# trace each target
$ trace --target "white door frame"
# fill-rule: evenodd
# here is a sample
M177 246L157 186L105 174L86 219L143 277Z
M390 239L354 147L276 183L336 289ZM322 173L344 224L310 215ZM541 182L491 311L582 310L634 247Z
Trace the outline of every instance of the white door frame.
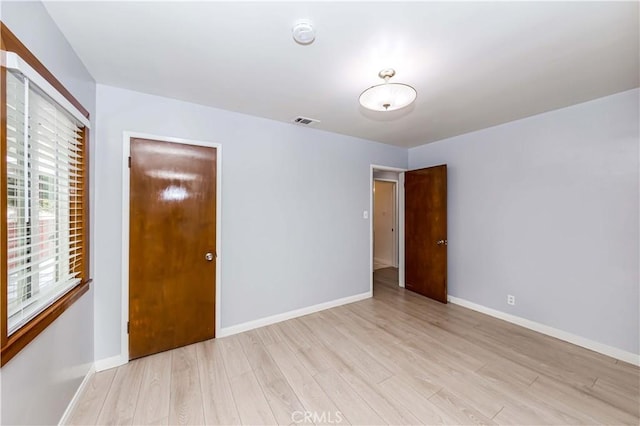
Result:
M215 314L215 337L220 336L221 300L221 273L222 253L221 249L222 175L222 145L218 143L155 135L126 131L123 134L123 161L122 190L122 284L121 292L122 296L121 303L121 347L120 364L129 363L129 341L126 324L129 320L129 246L130 230L129 225L130 203L130 170L128 166L128 159L130 155L130 138L140 138L182 144L216 148L216 254L216 272L215 283L216 287Z
M398 283L400 287L405 287L405 263L404 240L404 175L407 169L371 164L369 177L370 187L369 193L370 197L370 207L369 211L373 213L373 191L374 171L390 171L399 173L399 177L397 189L398 199L397 213L398 215L398 266L399 272ZM368 271L370 278L370 292L373 296L373 219L370 217L369 235L370 245L369 251L370 255L369 269Z
M374 176L374 189L375 187L375 181L394 183L393 190L393 227L395 230L394 240L392 250L393 259L392 260L393 267L398 268L399 266L399 212L398 214L399 206L399 193L398 189L399 185L399 179L375 178ZM372 217L372 223L375 219L374 210L372 210L371 219ZM374 201L374 208L375 210L375 194L373 195ZM375 227L375 222L371 225Z

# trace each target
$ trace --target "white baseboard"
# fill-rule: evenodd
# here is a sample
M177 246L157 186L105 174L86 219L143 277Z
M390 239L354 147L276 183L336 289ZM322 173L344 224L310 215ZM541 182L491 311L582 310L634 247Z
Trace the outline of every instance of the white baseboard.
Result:
M372 292L369 291L364 293L335 300L303 308L244 323L229 327L221 328L216 337L224 337L283 321L338 306L355 302L372 297ZM95 372L98 372L117 367L128 363L128 359L122 354L95 361Z
M368 290L367 292L315 305L255 320L228 327L222 328L217 337L224 337L269 325L313 313L335 307L363 300L372 297L372 293Z
M98 372L117 367L125 364L129 361L121 355L117 355L112 357L99 360L95 361L95 371Z
M595 341L555 328L533 321L487 307L459 298L452 296L448 296L448 301L454 304L462 306L529 329L591 350L640 367L640 355L636 354Z
M86 386L88 385L89 381L95 372L95 364L92 364L75 393L64 412L58 424L59 425L65 425L69 422L69 417L71 413L75 407Z

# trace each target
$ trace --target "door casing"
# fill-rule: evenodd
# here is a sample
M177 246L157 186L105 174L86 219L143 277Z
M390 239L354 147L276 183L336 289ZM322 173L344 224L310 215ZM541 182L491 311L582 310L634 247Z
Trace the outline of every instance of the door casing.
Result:
M127 330L129 307L129 238L130 234L129 221L130 175L130 170L128 166L128 159L130 155L130 138L150 139L159 141L207 147L216 148L217 152L216 173L216 250L217 256L215 260L216 264L216 271L215 330L215 335L220 337L221 289L222 285L221 276L221 269L223 254L221 250L221 242L222 230L221 226L222 196L222 145L218 143L154 135L143 133L123 131L122 212L122 273L121 280L122 284L121 295L121 352L118 360L113 362L106 368L129 363L129 342Z

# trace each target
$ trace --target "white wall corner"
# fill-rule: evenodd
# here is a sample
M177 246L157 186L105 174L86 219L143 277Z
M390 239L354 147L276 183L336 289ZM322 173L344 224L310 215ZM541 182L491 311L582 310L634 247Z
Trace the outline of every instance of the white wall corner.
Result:
M260 319L251 321L228 327L221 328L219 334L215 337L225 337L276 323L310 314L335 307L360 301L369 298L374 294L370 291L338 299L331 301L318 304L267 317Z
M59 425L66 425L68 422L71 414L78 402L80 397L83 393L91 378L96 371L95 364L92 364L76 391L64 412L58 424Z
M448 296L448 301L454 304L488 315L523 327L567 342L614 358L640 367L640 354L636 354L592 340L552 327L530 320L480 305L470 301L452 296Z

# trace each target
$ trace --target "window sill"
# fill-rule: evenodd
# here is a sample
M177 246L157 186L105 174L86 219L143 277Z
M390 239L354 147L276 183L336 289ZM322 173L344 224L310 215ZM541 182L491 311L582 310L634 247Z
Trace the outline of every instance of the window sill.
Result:
M70 290L50 306L8 337L6 345L1 348L0 357L0 367L4 366L11 359L33 340L67 309L85 293L89 290L90 284L92 280L88 280L79 284Z

